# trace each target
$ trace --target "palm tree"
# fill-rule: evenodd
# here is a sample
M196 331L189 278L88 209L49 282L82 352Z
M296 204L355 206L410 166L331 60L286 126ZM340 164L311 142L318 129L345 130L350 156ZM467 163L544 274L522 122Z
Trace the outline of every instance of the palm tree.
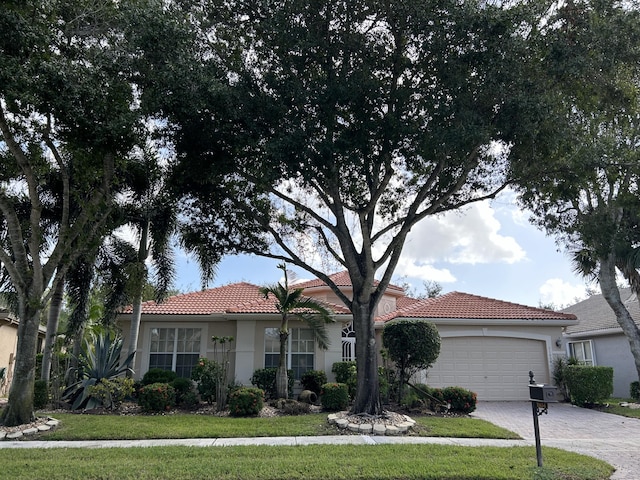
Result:
M288 379L286 355L286 348L289 335L289 329L288 322L291 317L296 318L306 322L313 332L314 339L320 348L326 350L329 345L328 335L325 324L332 322L331 313L324 305L310 298L303 296L303 288L289 288L286 264L282 263L277 266L284 272L284 284L280 283L260 288L261 293L265 299L272 295L277 300L276 307L281 316L281 323L279 331L280 350L279 355L279 363L276 375L276 391L278 398L288 399Z

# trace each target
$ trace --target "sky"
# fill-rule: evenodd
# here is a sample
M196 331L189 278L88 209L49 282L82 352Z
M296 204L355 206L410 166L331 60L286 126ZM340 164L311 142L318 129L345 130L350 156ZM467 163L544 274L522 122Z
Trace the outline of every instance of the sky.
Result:
M436 281L442 286L442 293L457 291L536 307L553 305L557 310L568 306L587 297L586 288L595 286L586 284L584 279L574 274L568 255L557 245L554 238L550 237L529 222L530 214L516 206L514 193L505 192L492 202L476 203L460 212L453 212L434 218L427 218L414 227L405 244L400 262L393 275L393 283L410 285L415 293L423 291L423 281ZM262 286L281 280L281 271L276 268L278 261L254 256L240 255L225 257L219 265L216 279L207 286L214 287L242 281ZM201 290L201 284L197 262L182 252L178 255L176 288L182 292ZM300 280L314 278L303 270L293 268Z

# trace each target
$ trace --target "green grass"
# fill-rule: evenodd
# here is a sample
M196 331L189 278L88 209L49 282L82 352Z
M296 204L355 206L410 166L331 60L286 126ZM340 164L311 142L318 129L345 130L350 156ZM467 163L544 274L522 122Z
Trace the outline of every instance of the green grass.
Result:
M330 480L337 479L359 480L364 479L396 480L411 479L484 479L593 480L609 478L613 470L609 465L593 458L550 448L543 448L544 467L537 468L535 449L531 447L498 448L494 447L466 447L430 445L315 445L290 447L178 447L83 449L36 449L0 450L0 462L3 476L15 480L45 478L53 480L64 479L133 479L137 480L156 479L243 479L247 480L278 479Z
M640 418L640 409L632 409L627 407L623 407L619 406L619 402L633 402L633 400L621 398L611 398L601 403L608 406L601 407L597 409L602 412L614 414L631 418Z
M43 433L38 437L47 440L99 440L122 439L199 438L224 438L247 437L331 435L339 432L327 423L327 413L292 416L284 416L269 418L237 418L179 413L168 415L88 415L57 413L53 417L61 421L61 425L51 432ZM514 433L479 419L463 417L417 417L417 435L426 436L511 439L520 438Z

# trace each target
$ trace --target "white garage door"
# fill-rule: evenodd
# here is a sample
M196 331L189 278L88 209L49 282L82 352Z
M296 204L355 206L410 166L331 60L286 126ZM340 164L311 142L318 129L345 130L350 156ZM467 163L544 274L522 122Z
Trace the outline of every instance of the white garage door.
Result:
M534 371L536 383L549 383L548 367L544 342L525 339L494 337L455 337L442 339L441 353L435 365L428 370L426 383L433 387L458 386L466 388L477 393L479 400L528 400L529 370Z

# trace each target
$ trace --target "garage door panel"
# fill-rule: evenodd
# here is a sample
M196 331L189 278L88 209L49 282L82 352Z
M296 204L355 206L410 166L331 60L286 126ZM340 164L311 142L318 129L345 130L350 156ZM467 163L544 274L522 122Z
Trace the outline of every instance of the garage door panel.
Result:
M534 370L538 382L548 382L548 370L545 344L541 341L503 337L456 337L442 339L441 353L436 363L428 372L427 383L433 387L460 386L477 392L479 400L528 400L528 371Z

